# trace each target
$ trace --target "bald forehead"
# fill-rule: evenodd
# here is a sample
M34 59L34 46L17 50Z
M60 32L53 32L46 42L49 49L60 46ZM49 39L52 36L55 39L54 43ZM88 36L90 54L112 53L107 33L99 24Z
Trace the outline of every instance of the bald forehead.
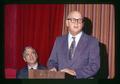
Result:
M67 19L70 18L82 18L82 17L81 13L77 11L72 11L74 12L70 12L67 18Z

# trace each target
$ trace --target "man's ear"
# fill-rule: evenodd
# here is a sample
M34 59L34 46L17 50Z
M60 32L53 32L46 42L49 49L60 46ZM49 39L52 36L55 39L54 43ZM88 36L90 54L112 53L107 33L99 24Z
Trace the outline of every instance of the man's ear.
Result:
M26 63L26 60L23 56L23 59Z

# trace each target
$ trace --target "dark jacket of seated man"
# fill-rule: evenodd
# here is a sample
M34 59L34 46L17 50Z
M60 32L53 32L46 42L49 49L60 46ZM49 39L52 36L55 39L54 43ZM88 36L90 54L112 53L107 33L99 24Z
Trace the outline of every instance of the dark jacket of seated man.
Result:
M34 50L31 46L27 46L27 48L26 46L23 52L23 59L26 63L28 65L26 66L17 72L16 77L17 79L21 79L28 78L28 70L31 69L36 69L43 70L47 69L45 66L41 65L39 65L37 61L38 57L37 52L36 54L35 48Z
M27 67L29 66L25 66L25 67L21 69L21 70L17 72L16 77L18 79L23 79L26 78L24 79L28 78L28 70L31 69ZM46 67L42 65L38 65L36 69L41 70L46 70ZM33 69L34 69L34 68L33 67Z

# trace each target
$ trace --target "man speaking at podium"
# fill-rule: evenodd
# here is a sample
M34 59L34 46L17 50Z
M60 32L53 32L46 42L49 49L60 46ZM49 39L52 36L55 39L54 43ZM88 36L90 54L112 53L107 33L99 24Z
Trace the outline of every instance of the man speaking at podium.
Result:
M67 35L63 36L57 38L54 44L53 49L51 53L50 57L48 61L48 67L50 70L51 71L59 71L64 72L71 75L76 77L77 79L86 78L92 78L98 71L100 67L100 63L99 48L99 44L96 38L88 35L83 32L82 29L84 25L84 21L82 15L77 11L71 11L66 19L66 26L68 27L68 31L69 31Z

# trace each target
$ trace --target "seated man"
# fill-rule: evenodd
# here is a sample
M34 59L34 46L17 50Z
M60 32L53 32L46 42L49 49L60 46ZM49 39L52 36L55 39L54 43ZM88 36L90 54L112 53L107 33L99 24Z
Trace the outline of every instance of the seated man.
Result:
M28 65L23 68L18 72L17 73L16 77L19 79L26 78L28 78L28 70L31 69L42 69L42 70L47 68L43 66L38 64L37 60L38 56L35 50L36 49L31 48L33 47L28 46L26 47L25 48L23 54L23 58L24 60L27 64Z

